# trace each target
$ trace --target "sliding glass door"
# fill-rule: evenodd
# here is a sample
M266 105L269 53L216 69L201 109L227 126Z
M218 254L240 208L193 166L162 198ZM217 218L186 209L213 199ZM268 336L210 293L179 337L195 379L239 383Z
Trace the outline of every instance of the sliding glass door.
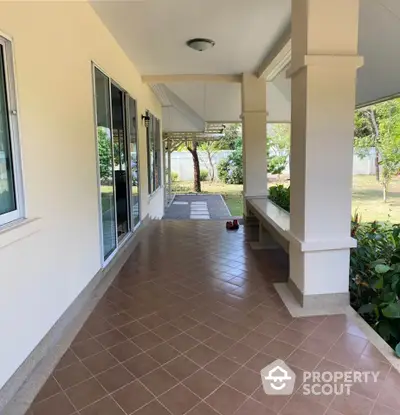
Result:
M138 156L136 102L124 91L98 69L94 66L94 78L96 113L98 159L99 176L103 257L105 262L112 255L130 232L140 221L140 213L139 202L140 198Z
M130 210L128 179L129 175L128 166L127 141L126 137L124 93L117 87L111 83L112 111L113 139L114 145L114 167L116 203L117 219L117 229L118 239L121 240L126 236L130 229L129 219L128 215Z
M96 68L94 70L96 99L97 131L98 160L100 181L101 213L102 217L103 249L104 260L106 260L116 248L117 244L116 237L116 218L115 195L113 157L113 141L111 131L110 93L109 82L108 78Z
M127 104L128 106L127 112L129 115L128 119L129 123L129 145L130 155L131 173L132 195L132 226L135 227L139 224L140 220L140 215L139 178L139 151L138 147L137 126L137 116L136 103L133 98L129 97Z

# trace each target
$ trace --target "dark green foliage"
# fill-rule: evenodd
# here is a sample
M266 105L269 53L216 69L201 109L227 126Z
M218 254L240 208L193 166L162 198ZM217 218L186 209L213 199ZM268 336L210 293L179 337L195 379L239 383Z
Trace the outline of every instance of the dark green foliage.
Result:
M217 166L218 174L219 179L223 182L227 184L243 184L243 168L242 151L243 153L242 144L242 140L238 139L235 143L235 148L233 152L225 159L220 161Z
M232 154L222 161L217 165L219 179L226 184L243 184L243 164L242 157L243 153L241 133L236 124L225 129L225 138L216 143L219 149L221 148L234 150ZM290 125L286 124L269 125L269 131L266 148L266 153L268 164L268 173L275 174L282 174L287 165L289 160L290 146Z
M237 142L242 140L241 124L236 123L234 124L227 124L224 132L224 136L220 140L213 142L215 147L219 150L235 150Z
M279 175L282 174L286 167L288 162L288 158L285 156L274 156L269 159L268 160L268 173L275 174Z
M352 220L352 236L356 238L359 246L351 251L350 276L350 286L351 304L380 335L391 346L398 352L400 351L400 231L400 225L382 224L376 222L368 223L361 223L358 216Z
M290 212L290 186L288 187L283 186L285 185L278 185L274 186L269 187L269 199L271 200L277 205L288 212Z
M268 124L267 151L267 161L268 173L281 175L288 164L289 160L290 148L290 124Z

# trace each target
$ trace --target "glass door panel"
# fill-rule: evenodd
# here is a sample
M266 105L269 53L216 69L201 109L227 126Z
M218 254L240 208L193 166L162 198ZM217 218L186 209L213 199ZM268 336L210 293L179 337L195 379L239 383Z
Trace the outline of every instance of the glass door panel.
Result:
M130 190L128 184L128 179L129 175L128 168L128 158L126 140L125 118L124 115L125 110L124 99L124 94L116 85L111 84L112 110L113 139L114 143L114 161L115 189L116 199L117 221L117 232L119 241L124 238L130 230L129 215L129 198Z
M116 237L116 214L114 185L113 162L113 151L111 129L110 105L109 79L96 68L94 69L95 75L96 110L97 120L97 138L99 162L101 205L104 259L107 259L116 248L117 244Z
M129 145L130 153L132 189L132 226L133 228L139 224L140 220L140 202L139 187L140 183L139 176L139 154L137 136L137 127L136 104L135 100L130 97L128 99L129 134Z

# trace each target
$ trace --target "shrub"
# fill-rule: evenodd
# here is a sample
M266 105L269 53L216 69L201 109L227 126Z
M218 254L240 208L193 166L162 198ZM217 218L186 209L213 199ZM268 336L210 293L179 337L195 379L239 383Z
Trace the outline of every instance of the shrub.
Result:
M173 182L177 182L179 178L179 174L177 172L173 171L171 171L171 181Z
M209 173L207 170L201 169L200 172L200 181L206 181L208 177Z
M268 160L268 173L279 175L283 172L286 167L288 162L286 156L271 156Z
M223 182L224 183L228 183L228 167L229 165L228 158L224 158L226 159L222 159L217 165L217 171L219 180Z
M238 140L235 144L235 149L226 159L221 160L217 166L218 176L221 181L227 184L243 184L243 171L242 148L242 141Z
M395 349L396 353L400 358L400 231L400 225L382 224L376 222L368 223L361 223L360 218L356 217L352 222L352 236L358 240L358 247L351 250L350 275L350 288L351 304L388 344Z
M290 186L288 187L283 186L285 185L278 185L274 186L269 187L269 199L272 201L280 207L288 212L290 212Z

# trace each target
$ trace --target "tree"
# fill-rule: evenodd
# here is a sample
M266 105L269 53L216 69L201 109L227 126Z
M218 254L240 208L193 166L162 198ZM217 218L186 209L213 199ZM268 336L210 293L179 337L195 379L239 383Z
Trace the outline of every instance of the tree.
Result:
M112 158L111 145L111 141L105 129L99 126L97 130L98 138L99 165L100 175L100 179L103 184L111 178L112 174Z
M194 173L194 192L201 192L200 167L198 150L206 151L207 157L205 163L208 167L211 181L213 181L215 177L215 168L213 156L218 150L234 150L236 141L241 139L241 124L235 123L237 124L227 124L223 131L223 135L219 140L207 141L200 143L196 141L185 143L179 146L178 151L182 151L186 149L191 153L193 161Z
M224 130L224 136L220 140L216 141L216 148L219 150L235 150L237 140L242 139L242 129L241 124L237 123L227 124Z
M208 141L200 144L199 147L200 151L202 151L206 153L206 157L201 157L201 161L206 165L209 173L210 181L213 182L215 178L215 172L214 157L215 153L219 151L220 150L218 147L219 143L216 141Z
M383 191L383 199L386 203L390 183L393 177L400 173L400 99L394 99L360 109L356 111L355 120L355 134L354 145L355 151L359 156L364 157L369 154L371 148L375 149L376 176L382 187Z
M380 170L379 161L380 157L378 145L379 137L379 128L377 120L376 106L371 106L356 111L355 116L355 138L354 145L355 153L361 158L365 158L370 154L370 150L374 148L375 154L375 168L376 180L380 182Z
M193 161L194 173L194 192L200 193L201 191L200 169L199 159L197 149L198 151L198 142L193 140L192 143L187 143L187 148L190 153L191 153Z
M379 133L377 142L377 146L380 156L379 165L381 169L381 174L380 181L383 188L383 199L386 203L390 183L394 177L400 173L400 100L393 100L376 105L379 123Z
M242 133L241 124L238 123L226 124L224 130L224 135L220 139L213 141L203 142L199 147L200 150L206 152L206 157L204 161L202 158L202 162L207 165L209 172L210 180L214 182L215 176L215 166L213 157L215 153L221 150L233 150L237 149L237 143L242 140Z
M267 128L268 133L267 142L267 150L268 172L272 174L281 174L289 163L290 151L290 124L269 124Z

